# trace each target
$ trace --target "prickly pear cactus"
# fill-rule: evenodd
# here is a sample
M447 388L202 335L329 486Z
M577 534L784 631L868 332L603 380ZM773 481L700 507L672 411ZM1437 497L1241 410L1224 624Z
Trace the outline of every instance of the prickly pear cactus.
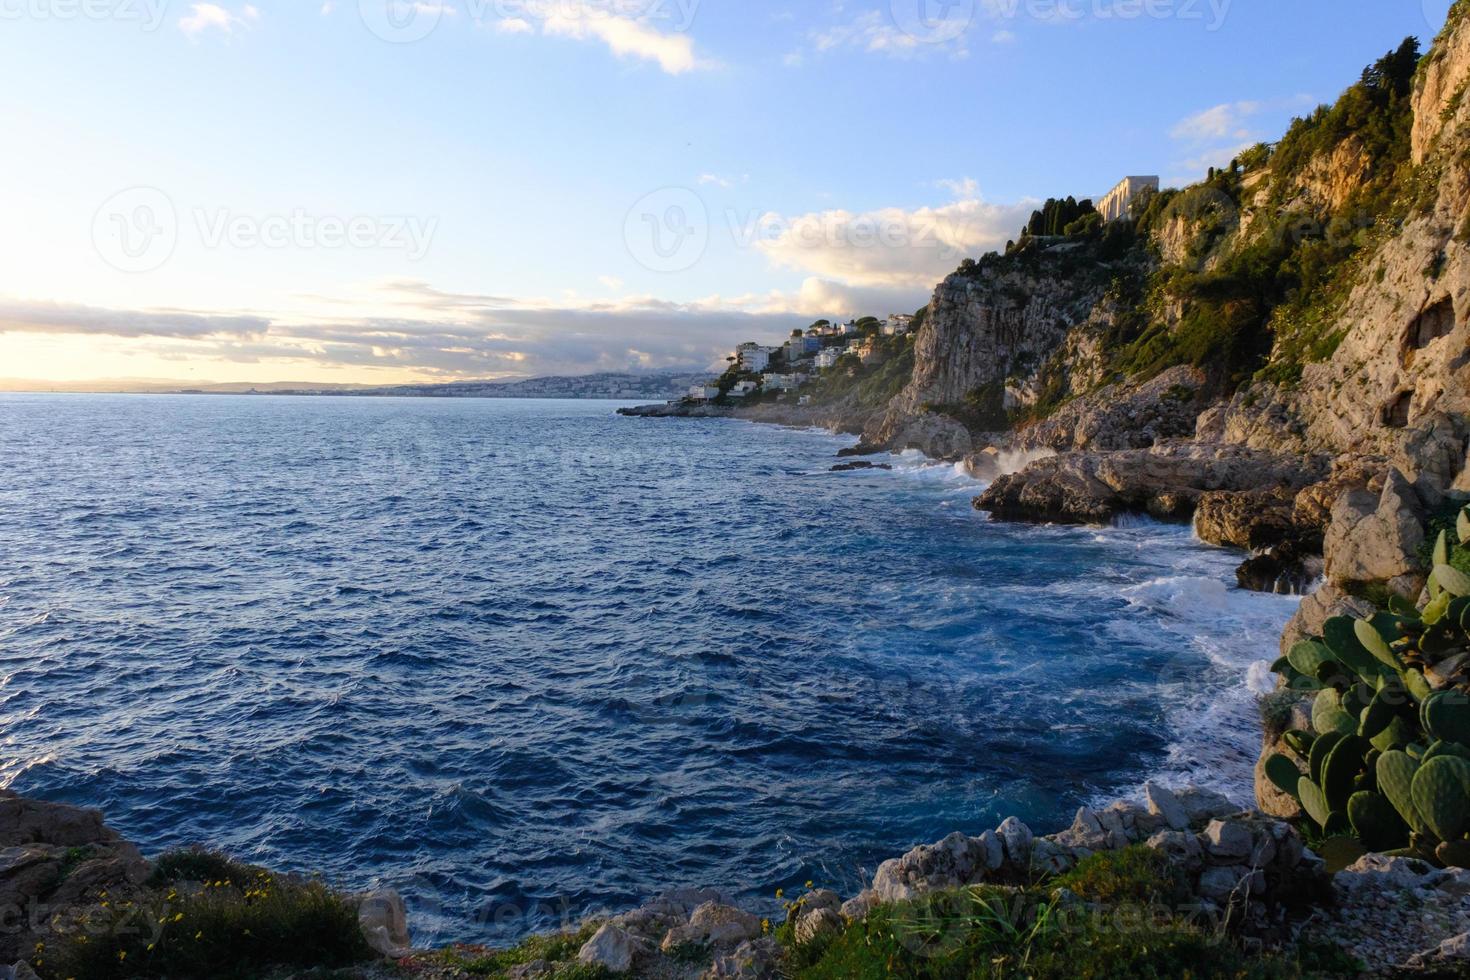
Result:
M1363 620L1338 616L1325 624L1322 638L1301 642L1272 667L1286 687L1313 694L1311 732L1290 731L1282 738L1287 750L1267 759L1264 773L1274 785L1297 798L1322 842L1343 856L1360 849L1415 856L1444 865L1470 868L1470 573L1470 509L1460 513L1454 534L1441 532L1432 552L1433 573L1419 603L1394 596L1387 609Z

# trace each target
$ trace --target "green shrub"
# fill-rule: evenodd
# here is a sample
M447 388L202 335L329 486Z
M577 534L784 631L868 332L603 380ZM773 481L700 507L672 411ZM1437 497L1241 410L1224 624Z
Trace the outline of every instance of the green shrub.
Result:
M159 887L129 900L99 894L96 904L51 944L38 966L47 977L110 980L126 978L247 978L271 968L337 968L368 960L374 955L359 932L356 903L319 882L287 879L204 852L192 851L169 856L160 862ZM209 871L228 872L229 876L204 883L198 879Z

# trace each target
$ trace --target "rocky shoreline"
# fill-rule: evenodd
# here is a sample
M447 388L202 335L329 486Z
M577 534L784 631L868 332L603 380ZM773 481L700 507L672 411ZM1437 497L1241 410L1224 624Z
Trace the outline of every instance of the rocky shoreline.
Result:
M1119 801L1099 810L1083 807L1064 830L1039 837L1015 816L973 836L959 832L881 863L867 889L847 898L816 886L784 903L785 921L778 926L713 889L692 886L665 893L628 912L581 921L566 934L534 940L508 963L503 952L461 946L438 950L414 949L403 901L392 891L340 896L357 952L331 976L364 978L501 976L518 979L586 975L702 979L784 977L792 960L884 910L908 908L930 896L949 894L1040 895L1051 912L1121 930L1137 914L1181 916L1204 930L1265 950L1289 949L1304 941L1332 943L1371 975L1470 965L1470 871L1435 869L1414 859L1369 855L1332 874L1290 823L1239 807L1211 791L1148 786L1141 802ZM211 893L248 903L253 893L248 882L209 880L215 874L243 877L251 870L217 871L196 854L185 871L159 884L161 872L180 863L177 855L147 861L92 811L0 793L0 905L7 927L0 935L0 977L13 980L58 976L49 963L78 942L108 943L118 920L103 914L110 908L149 908L143 937L148 951L171 941L170 927L189 914L184 933L196 928L189 896ZM1143 907L1076 893L1066 883L1086 882L1100 855L1144 855L1178 891L1144 897ZM244 974L284 978L322 973L284 966ZM217 971L233 973L238 964L221 963Z

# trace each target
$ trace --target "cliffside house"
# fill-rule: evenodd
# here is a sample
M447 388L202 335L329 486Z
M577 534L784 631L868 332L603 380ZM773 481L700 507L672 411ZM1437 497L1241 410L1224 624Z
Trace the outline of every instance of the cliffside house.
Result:
M1130 176L1125 178L1097 203L1097 209L1105 221L1109 222L1129 217L1131 204L1138 196L1148 190L1159 191L1161 179L1157 176Z
M793 374L784 374L768 373L763 376L763 388L768 391L787 391L794 390L800 386L803 380Z
M769 367L772 358L781 348L763 346L752 342L747 342L739 345L736 351L736 359L741 369L753 373L762 373Z

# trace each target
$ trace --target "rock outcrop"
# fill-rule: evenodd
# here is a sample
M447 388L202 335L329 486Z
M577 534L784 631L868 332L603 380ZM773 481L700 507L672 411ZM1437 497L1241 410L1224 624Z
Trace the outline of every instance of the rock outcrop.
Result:
M104 890L124 901L141 887L150 870L137 848L105 825L99 811L27 799L0 789L0 911L4 912L5 929L0 929L0 963L10 963L31 952L36 942L44 942L55 920L61 920L72 909Z
M1072 523L1106 523L1122 512L1147 511L1166 516L1189 517L1206 491L1256 491L1284 487L1298 490L1324 479L1330 471L1330 459L1261 452L1224 444L1209 445L1192 443L1169 443L1149 449L1099 453L1075 452L1039 459L1016 474L1000 477L977 498L974 505L1000 519Z

